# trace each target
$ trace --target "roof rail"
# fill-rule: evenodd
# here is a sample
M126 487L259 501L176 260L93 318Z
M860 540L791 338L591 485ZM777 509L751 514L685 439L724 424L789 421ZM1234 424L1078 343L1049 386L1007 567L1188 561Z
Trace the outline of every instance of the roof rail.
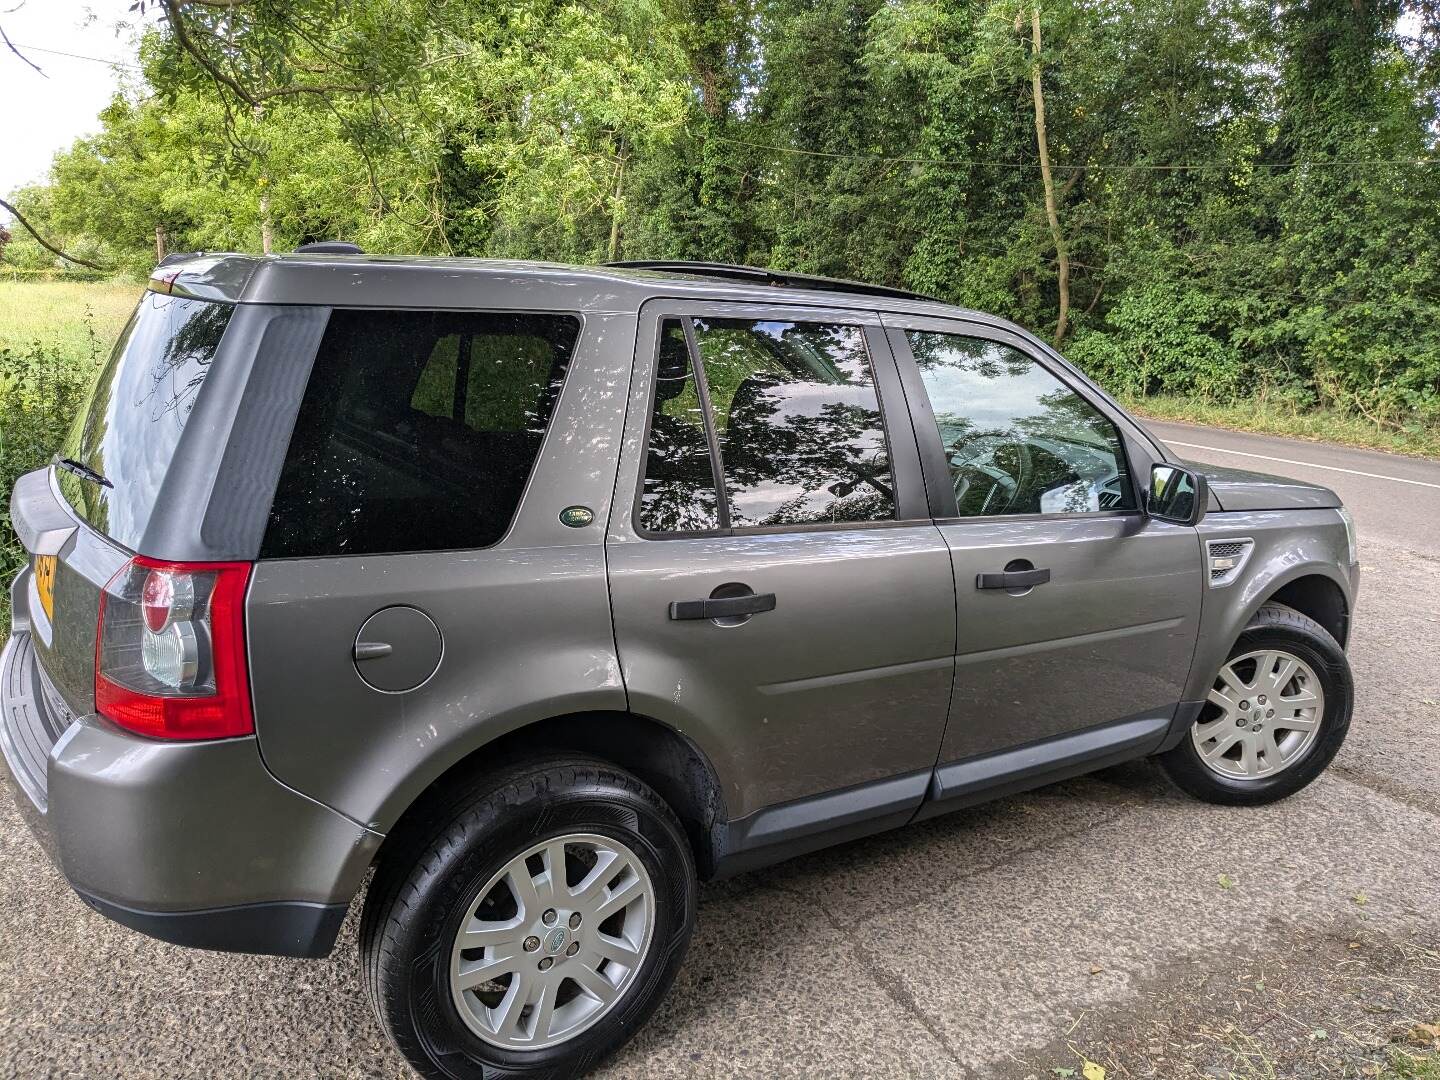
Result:
M879 296L900 299L939 302L938 298L906 290L848 280L780 271L742 265L700 261L666 260L630 260L604 263L608 267L682 273L698 276L750 282L764 285Z
M320 241L301 244L294 249L296 253L329 254L346 254L353 255L364 254L363 249L354 243L342 241Z

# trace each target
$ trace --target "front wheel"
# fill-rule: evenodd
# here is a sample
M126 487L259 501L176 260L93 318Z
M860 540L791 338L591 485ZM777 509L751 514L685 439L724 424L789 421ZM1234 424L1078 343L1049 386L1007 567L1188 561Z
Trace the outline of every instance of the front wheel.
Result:
M1344 651L1324 628L1299 612L1274 603L1261 608L1237 642L1218 673L1198 719L1178 745L1158 757L1161 767L1174 783L1189 794L1211 802L1234 805L1253 805L1277 801L1305 787L1329 765L1345 739L1353 705L1352 677Z
M416 1069L426 1077L547 1080L581 1075L634 1034L662 999L681 963L694 921L697 880L684 830L667 805L636 777L588 759L555 759L524 765L460 791L398 838L405 848L382 862L367 900L361 932L362 960L370 996L386 1033Z

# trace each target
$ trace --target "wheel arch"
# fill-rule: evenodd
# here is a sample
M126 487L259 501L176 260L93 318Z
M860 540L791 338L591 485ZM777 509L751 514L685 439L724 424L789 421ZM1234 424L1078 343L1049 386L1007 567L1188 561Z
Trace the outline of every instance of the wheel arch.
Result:
M1313 619L1334 636L1343 649L1346 643L1353 596L1338 566L1313 556L1288 562L1276 559L1256 559L1253 576L1225 588L1206 590L1200 637L1179 711L1204 700L1215 673L1240 636L1261 608L1269 603L1286 604Z
M375 862L385 858L392 839L409 835L409 826L444 805L448 793L463 781L518 763L531 756L577 753L593 757L632 773L661 795L684 825L701 879L711 876L716 862L716 832L727 820L724 788L712 761L694 741L670 725L630 711L585 711L561 714L524 724L476 747L442 771L421 790L399 814L375 856Z
M1291 579L1271 591L1256 609L1270 603L1279 603L1298 611L1322 626L1344 648L1348 642L1350 614L1346 595L1336 581L1322 573L1311 572Z

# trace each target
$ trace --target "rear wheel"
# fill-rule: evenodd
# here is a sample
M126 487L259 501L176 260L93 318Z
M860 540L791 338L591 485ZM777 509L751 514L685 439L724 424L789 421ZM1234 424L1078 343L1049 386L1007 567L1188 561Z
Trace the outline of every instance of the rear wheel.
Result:
M457 792L436 810L392 839L406 852L383 860L366 903L361 935L362 959L373 1004L387 1033L422 1076L568 1078L580 1075L632 1036L661 1000L681 962L693 926L696 888L693 861L683 829L663 801L634 776L585 758L531 763Z
M1347 658L1338 643L1317 623L1291 608L1273 604L1260 609L1217 674L1202 711L1184 740L1158 758L1163 769L1180 788L1199 798L1223 804L1260 804L1282 799L1308 784L1325 769L1338 751L1347 733L1352 707L1353 688Z

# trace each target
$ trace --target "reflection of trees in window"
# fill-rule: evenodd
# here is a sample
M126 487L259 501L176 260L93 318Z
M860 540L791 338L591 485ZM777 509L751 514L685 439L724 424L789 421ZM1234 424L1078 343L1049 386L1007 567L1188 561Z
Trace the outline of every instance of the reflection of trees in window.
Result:
M888 451L862 331L853 326L706 318L695 323L722 458L731 526L750 527L891 519L895 514ZM641 511L642 524L653 531L715 529L718 513L704 425L677 323L662 336L660 366Z
M936 421L946 450L961 515L1016 513L1070 513L1133 508L1118 433L1108 419L1023 352L995 342L931 332L907 333L925 386L936 406ZM956 408L972 408L976 415L957 415Z
M686 343L678 321L668 320L661 336L658 376L650 426L650 438L640 512L641 527L652 532L704 531L719 528L719 512L707 437Z
M917 331L906 333L921 373L937 368L950 368L975 374L981 378L1022 377L1030 371L1033 362L1023 353L991 341L942 333Z
M786 408L792 401L787 391L818 385L789 383L756 390L744 402L735 404L721 446L732 524L758 526L812 522L883 519L893 516L893 492L879 410L857 402L827 401L813 414ZM775 496L800 489L776 507L768 506Z
M157 422L167 415L174 416L177 430L183 427L193 406L195 395L207 374L220 338L233 310L229 305L197 302L173 298L162 300L157 296L153 302L159 310L166 310L167 325L174 328L154 357L148 392L134 403L139 407L149 400L151 422Z
M861 329L829 324L698 320L696 330L715 412L732 524L739 527L889 519L895 514L887 447Z

